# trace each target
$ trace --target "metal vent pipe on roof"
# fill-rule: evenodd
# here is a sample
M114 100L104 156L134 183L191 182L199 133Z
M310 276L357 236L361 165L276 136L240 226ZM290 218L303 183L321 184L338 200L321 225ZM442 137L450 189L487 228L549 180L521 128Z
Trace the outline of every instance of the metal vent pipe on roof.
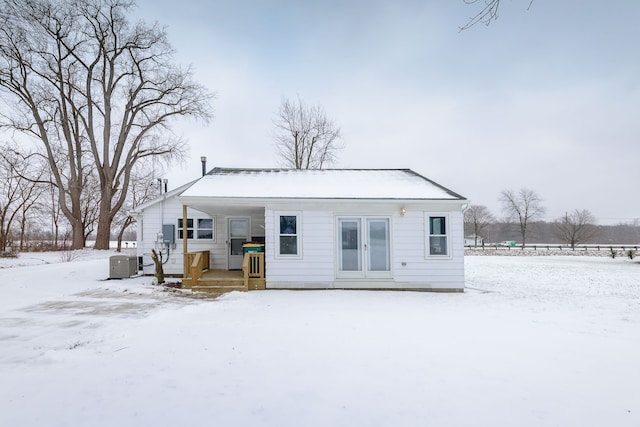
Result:
M205 176L206 174L206 165L207 157L205 156L201 156L202 170L202 176Z

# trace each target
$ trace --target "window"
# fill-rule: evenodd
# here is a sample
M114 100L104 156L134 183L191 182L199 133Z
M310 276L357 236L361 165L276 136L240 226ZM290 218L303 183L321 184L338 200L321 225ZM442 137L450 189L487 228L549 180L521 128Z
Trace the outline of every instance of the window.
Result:
M188 218L186 230L187 232L187 239L214 240L215 236L214 227L215 222L213 218L196 218L198 219ZM178 219L178 239L183 239L184 235L183 219Z
M200 239L213 239L213 219L210 218L206 219L198 219L197 238Z
M429 216L429 227L428 246L429 248L428 255L433 256L448 256L447 237L447 233L446 216Z
M278 255L285 256L300 256L299 229L299 215L295 214L281 214L276 216L278 223Z
M188 217L187 222L187 238L192 240L194 236L193 231L193 219ZM178 236L179 240L184 238L183 231L184 228L183 223L183 219L178 219Z

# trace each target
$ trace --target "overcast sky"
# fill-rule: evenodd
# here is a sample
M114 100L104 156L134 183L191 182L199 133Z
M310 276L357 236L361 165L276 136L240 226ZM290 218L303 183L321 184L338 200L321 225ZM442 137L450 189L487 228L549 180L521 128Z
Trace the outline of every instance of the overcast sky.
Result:
M640 1L634 0L607 2L591 0L535 0L528 11L529 0L503 0L498 20L487 27L481 24L460 33L459 28L481 7L454 0L377 1L371 0L277 1L261 0L210 1L138 0L137 14L144 20L165 24L180 63L194 67L197 80L216 92L215 119L207 126L192 122L175 127L191 143L190 157L185 165L175 165L167 174L170 189L200 176L200 155L208 156L208 167L278 167L272 137L274 116L283 97L300 97L310 104L318 103L340 124L345 145L336 168L410 168L502 216L498 199L501 190L527 188L537 191L547 208L545 219L551 220L575 209L589 209L601 223L627 222L640 217L640 143Z

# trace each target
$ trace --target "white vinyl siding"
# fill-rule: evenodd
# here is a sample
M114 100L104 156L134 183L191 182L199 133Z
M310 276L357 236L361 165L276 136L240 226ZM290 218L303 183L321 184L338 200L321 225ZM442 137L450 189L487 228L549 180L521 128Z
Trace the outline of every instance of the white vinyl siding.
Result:
M441 202L399 203L391 201L364 202L334 201L280 201L272 202L266 201L263 209L250 208L244 216L251 218L251 236L257 241L264 236L267 288L311 289L315 288L422 289L464 289L463 219L460 204ZM384 271L384 277L338 278L338 218L388 218L389 246L388 256L390 271ZM212 269L228 269L227 220L234 213L242 216L243 208L229 210L213 208L206 213L188 207L186 217L196 219L212 218L213 239L193 239L188 241L188 252L207 250L211 253L210 264ZM144 274L153 274L153 264L149 255L163 224L177 224L177 218L182 218L182 204L175 198L169 198L164 202L146 208L139 229L138 255L144 257ZM297 251L300 257L279 255L279 215L296 214ZM429 216L446 217L447 256L428 256ZM176 239L176 243L164 268L166 274L183 274L182 239ZM385 264L387 255L382 251L376 259L375 265ZM402 207L407 209L403 216L400 212ZM196 221L193 228L197 231L199 227ZM361 230L366 231L366 221Z
M416 212L410 211L403 217L395 218L393 229L394 237L392 252L394 256L394 280L399 283L405 283L407 288L415 287L436 289L441 288L464 288L464 271L463 220L461 211L453 211L448 213L449 257L427 257L429 231L427 227L429 215L442 216L441 214L432 214L428 212Z
M177 198L168 198L164 203L158 203L145 209L143 218L144 226L140 232L143 235L138 237L142 243L138 245L137 256L143 256L144 274L154 274L154 269L151 258L151 250L154 246L158 233L162 231L163 217L165 224L173 224L178 225L177 219L182 218L182 205ZM188 251L193 252L206 250L210 251L210 263L211 269L228 269L227 226L227 216L223 214L210 216L203 212L188 207L187 212L187 218L200 219L212 218L213 239L194 239L188 240ZM176 246L171 249L169 258L164 265L164 274L183 275L183 238L177 238L178 234L176 229ZM260 238L264 235L264 211L250 213L251 221L251 236Z
M441 212L442 207L435 213L421 209L409 208L404 216L400 216L400 208L374 204L358 205L357 215L345 215L351 206L329 205L339 210L301 210L305 220L302 229L303 241L301 247L304 257L300 259L285 259L277 256L276 249L278 233L275 213L282 210L266 212L266 254L267 288L311 289L315 288L450 289L464 289L463 234L462 215L460 211ZM363 277L349 274L341 278L339 271L339 218L363 218L362 230L366 230L366 218L379 219L389 218L389 253L390 271L372 273L385 273ZM425 257L428 236L427 221L430 216L447 216L448 257Z
M153 263L151 259L151 252L157 239L157 234L161 232L163 223L176 225L175 246L170 249L169 258L164 257L165 263L163 267L165 274L179 275L183 274L183 240L181 235L178 231L178 219L182 219L182 204L175 198L168 198L165 202L156 204L145 209L143 218L144 224L142 231L142 244L138 246L138 256L143 256L144 274L153 274L154 270ZM217 246L212 239L190 239L188 243L188 251L211 250L211 262L216 259L216 252ZM188 218L209 218L205 213L190 208L186 211ZM212 218L214 229L219 226L217 218ZM226 244L221 252L225 254Z
M280 256L278 240L280 236L279 229L279 216L293 213L289 211L271 211L267 208L265 218L266 243L265 248L267 287L297 288L329 287L333 282L335 273L334 258L333 218L332 212L320 211L306 211L296 213L300 221L297 228L297 232L299 236L298 245L299 257L285 256Z

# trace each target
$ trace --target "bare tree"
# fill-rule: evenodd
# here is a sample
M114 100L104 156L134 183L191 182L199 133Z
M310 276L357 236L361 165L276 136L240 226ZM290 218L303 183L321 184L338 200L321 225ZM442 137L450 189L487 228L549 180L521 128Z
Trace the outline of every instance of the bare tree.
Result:
M497 19L501 0L483 0L479 3L483 4L482 9L469 19L469 20L464 26L460 27L460 32L467 29L478 23L482 23L488 26L493 21ZM479 0L462 0L467 4L474 4L479 2ZM529 0L529 4L527 10L532 6L533 0Z
M19 183L22 195L23 203L20 209L19 222L20 231L19 236L19 250L22 251L28 246L28 226L31 220L36 217L37 213L35 208L46 190L45 186L37 182L21 179Z
M596 222L595 217L587 210L580 210L576 209L573 213L566 213L564 217L556 219L553 224L553 234L564 243L568 244L573 248L577 245L587 242L598 236L599 231L595 224Z
M26 159L15 151L15 146L5 144L0 152L0 252L6 251L11 239L13 225L16 220L20 229L21 250L23 244L27 215L36 202L43 188L37 182L25 179L25 175L35 174L38 166L34 163L30 164Z
M82 202L88 171L95 171L100 184L96 244L97 249L108 249L112 221L126 200L132 168L140 159L154 157L166 161L181 156L185 148L184 142L167 131L171 118L185 116L207 120L211 118L210 101L213 95L193 80L191 70L178 67L173 60L173 52L164 29L157 24L130 23L127 17L135 3L130 0L68 0L55 2L44 0L0 0L0 88L10 106L0 124L32 138L48 160L62 211L71 224L73 232L73 248L84 246L85 228Z
M135 218L129 214L131 209L158 196L154 185L149 185L153 180L154 171L142 164L138 164L132 173L131 186L128 199L120 212L116 217L114 222L119 228L117 236L117 246L116 251L121 253L123 236L128 227L135 223Z
M478 238L484 234L489 225L495 222L495 218L486 206L478 205L470 205L464 213L464 223L466 228L473 233L475 241L474 242L474 246L478 246Z
M100 188L100 183L96 171L87 171L87 172L83 179L85 191L81 194L81 221L83 228L83 247L85 246L88 239L96 229L99 224L100 206L101 195ZM96 247L97 245L97 238L96 240Z
M276 129L274 137L278 153L285 166L297 169L321 169L336 162L337 152L344 147L340 142L340 128L335 122L328 118L323 108L319 105L311 106L305 104L299 96L296 100L283 99L277 116L274 122Z
M526 237L530 223L539 218L545 211L545 209L542 204L542 200L535 191L523 188L516 193L510 190L505 190L501 192L499 200L502 204L503 210L508 220L518 224L521 238L521 242L523 246L526 244Z

